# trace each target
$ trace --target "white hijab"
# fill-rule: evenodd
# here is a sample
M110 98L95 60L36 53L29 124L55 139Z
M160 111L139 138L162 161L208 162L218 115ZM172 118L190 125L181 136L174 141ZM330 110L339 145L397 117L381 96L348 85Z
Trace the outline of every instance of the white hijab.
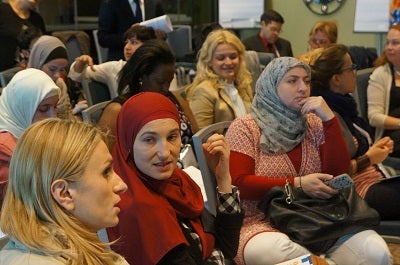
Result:
M7 131L19 138L25 130L32 122L33 117L40 103L46 98L60 94L60 89L48 75L42 71L34 68L30 68L28 69L19 71L12 79L6 87L4 88L0 97L0 132Z

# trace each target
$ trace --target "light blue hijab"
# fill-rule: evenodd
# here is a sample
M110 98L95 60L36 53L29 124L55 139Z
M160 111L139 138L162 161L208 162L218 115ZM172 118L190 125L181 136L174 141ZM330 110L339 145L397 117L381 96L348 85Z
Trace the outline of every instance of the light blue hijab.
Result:
M0 97L0 132L8 131L18 139L31 123L38 106L46 98L60 94L60 89L46 73L40 70L32 68L31 68L17 72L6 87L4 88Z

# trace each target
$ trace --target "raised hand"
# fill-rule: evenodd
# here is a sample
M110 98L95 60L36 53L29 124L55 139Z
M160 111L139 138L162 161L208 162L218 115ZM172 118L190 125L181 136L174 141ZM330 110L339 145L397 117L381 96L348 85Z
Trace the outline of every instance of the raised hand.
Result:
M232 193L231 178L229 170L229 164L230 148L223 135L219 134L214 134L208 138L208 139L203 145L203 150L207 161L209 166L213 171L216 177L217 185L220 192L227 193Z
M95 71L93 60L91 56L87 55L81 55L75 59L74 71L78 73L82 73L87 66L90 66L91 68L91 70Z
M303 114L310 113L310 112L314 113L319 117L320 117L322 121L327 121L331 119L335 116L333 112L325 101L321 96L316 96L318 97L309 97L304 99L303 105L301 111Z

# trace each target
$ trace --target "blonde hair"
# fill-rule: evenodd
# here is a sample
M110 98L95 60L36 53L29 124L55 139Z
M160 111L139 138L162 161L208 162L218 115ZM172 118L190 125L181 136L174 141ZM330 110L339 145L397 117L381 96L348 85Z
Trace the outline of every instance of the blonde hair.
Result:
M309 33L309 37L312 37L314 34L318 32L322 32L326 34L331 43L336 43L337 41L338 32L337 25L335 21L323 20L319 20L321 21L317 21L311 29Z
M19 241L27 247L44 255L62 257L67 260L66 264L76 265L89 264L114 264L116 260L120 259L119 255L107 248L108 244L102 243L96 234L85 228L84 224L59 205L51 195L51 184L58 179L62 179L68 182L75 182L79 181L93 152L101 141L107 142L107 136L91 125L82 122L54 119L46 119L30 126L19 139L10 162L9 175L9 181L0 219L0 226L3 232Z
M297 57L297 59L298 59L309 65L311 65L316 61L323 51L324 49L324 47L320 47L308 52L307 53Z
M228 30L224 29L218 29L209 33L198 54L198 61L196 66L197 72L189 91L188 92L188 97L189 99L193 89L199 84L205 80L210 81L213 87L217 87L219 76L215 74L213 70L209 66L216 48L221 44L228 44L232 46L237 50L239 57L239 69L235 80L234 81L237 87L238 92L241 97L244 98L251 96L251 89L250 85L252 81L251 73L248 71L245 60L245 47L239 38L235 34Z
M378 67L384 65L389 62L385 51L386 50L385 48L382 52L382 54L376 59L374 63L374 67ZM392 29L399 31L400 31L400 24L394 24L389 27L389 32Z

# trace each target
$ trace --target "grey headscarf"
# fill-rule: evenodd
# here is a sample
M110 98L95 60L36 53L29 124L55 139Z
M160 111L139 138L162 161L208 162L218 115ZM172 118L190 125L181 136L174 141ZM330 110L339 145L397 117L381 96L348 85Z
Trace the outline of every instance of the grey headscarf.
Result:
M260 148L265 152L269 154L279 154L286 153L291 150L303 140L306 130L306 118L301 112L290 109L282 102L277 93L277 88L284 75L290 70L296 67L303 67L309 76L311 76L311 72L308 65L292 57L281 57L273 60L267 65L257 81L255 94L250 111L251 114L257 124L261 129Z
M58 47L58 49L62 48L63 52L61 54L59 51L58 55L51 59L63 58L68 60L66 48L62 41L56 37L47 35L44 35L37 39L37 40L33 45L29 58L28 63L28 68L32 68L41 69L44 64L49 60L49 56L51 56L53 51L55 51Z

